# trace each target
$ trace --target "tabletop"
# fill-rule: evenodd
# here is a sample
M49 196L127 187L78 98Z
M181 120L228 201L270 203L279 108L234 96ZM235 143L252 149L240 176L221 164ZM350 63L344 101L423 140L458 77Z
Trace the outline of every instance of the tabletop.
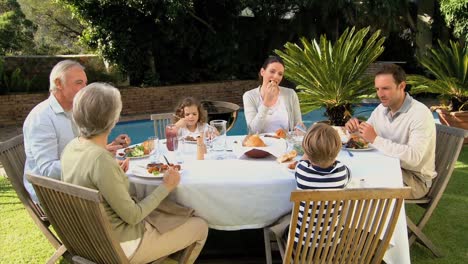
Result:
M291 191L297 189L293 171L288 169L286 165L278 163L273 155L262 159L251 159L244 156L239 157L229 152L224 153L224 159L195 160L196 153L191 146L186 146L183 150L181 182L171 195L172 199L185 206L195 209L196 214L206 220L211 228L222 230L236 230L256 228L262 228L273 223L281 216L291 211L292 205L289 199ZM371 188L375 187L394 188L403 186L400 164L398 159L386 156L375 150L355 151L351 157L347 151L341 151L337 159L350 168L352 178L346 188ZM410 263L408 239L407 234L405 212L403 207L392 239L394 242L383 259L388 263ZM131 182L141 184L150 191L160 184L162 180L139 177L132 174L132 169L136 166L143 166L148 163L148 159L132 160L128 174ZM241 136L228 137L228 145L240 141ZM175 153L166 153L170 159L175 160Z

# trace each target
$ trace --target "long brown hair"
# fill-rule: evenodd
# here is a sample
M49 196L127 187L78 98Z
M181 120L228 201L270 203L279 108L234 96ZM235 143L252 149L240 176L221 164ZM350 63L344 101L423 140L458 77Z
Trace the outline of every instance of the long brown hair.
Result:
M202 124L207 122L207 114L201 103L196 98L192 97L187 97L182 100L179 103L175 111L175 118L174 122L176 122L181 119L185 117L184 109L185 107L194 106L194 104L197 108L199 117L197 122Z

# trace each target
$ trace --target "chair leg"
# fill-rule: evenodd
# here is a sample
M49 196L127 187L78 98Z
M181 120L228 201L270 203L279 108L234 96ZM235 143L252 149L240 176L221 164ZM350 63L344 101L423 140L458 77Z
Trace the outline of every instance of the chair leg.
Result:
M268 228L263 228L264 234L265 253L266 259L266 263L268 264L272 264L271 243L270 245L270 232Z
M63 245L61 245L54 253L49 259L46 263L49 264L55 264L58 260L67 250L65 246Z
M420 228L413 223L409 217L407 217L407 226L410 230L412 233L409 239L409 245L411 246L417 238L421 243L421 244L428 248L436 257L441 257L444 255L421 230Z

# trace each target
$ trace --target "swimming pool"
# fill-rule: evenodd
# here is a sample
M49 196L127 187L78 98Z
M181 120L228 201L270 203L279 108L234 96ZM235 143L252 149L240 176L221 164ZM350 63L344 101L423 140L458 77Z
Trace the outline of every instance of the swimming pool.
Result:
M153 121L149 120L128 121L126 122L119 122L111 132L109 139L111 140L120 134L128 134L134 143L142 142L154 135ZM247 128L245 118L244 111L240 110L238 114L238 118L234 126L227 134L230 135L245 135L247 132ZM327 119L324 115L325 109L318 109L320 110L315 110L303 115L303 122L308 127L312 124L318 121ZM373 110L375 109L378 104L364 104L355 108L354 116L368 118ZM439 123L438 113L434 112L433 113L436 123Z

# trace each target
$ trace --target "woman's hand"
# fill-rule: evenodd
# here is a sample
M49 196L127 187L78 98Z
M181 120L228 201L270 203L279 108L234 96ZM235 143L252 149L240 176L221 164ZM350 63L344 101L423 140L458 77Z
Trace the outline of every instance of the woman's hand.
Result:
M163 183L169 191L170 192L177 187L180 181L180 173L172 167L168 167L170 168L164 173Z
M126 160L117 160L117 162L124 172L127 172L129 167L129 163L130 159L128 158L124 159Z
M272 107L277 101L279 96L279 89L278 85L275 80L270 80L269 82L263 90L262 93L263 101L264 105L268 107Z

